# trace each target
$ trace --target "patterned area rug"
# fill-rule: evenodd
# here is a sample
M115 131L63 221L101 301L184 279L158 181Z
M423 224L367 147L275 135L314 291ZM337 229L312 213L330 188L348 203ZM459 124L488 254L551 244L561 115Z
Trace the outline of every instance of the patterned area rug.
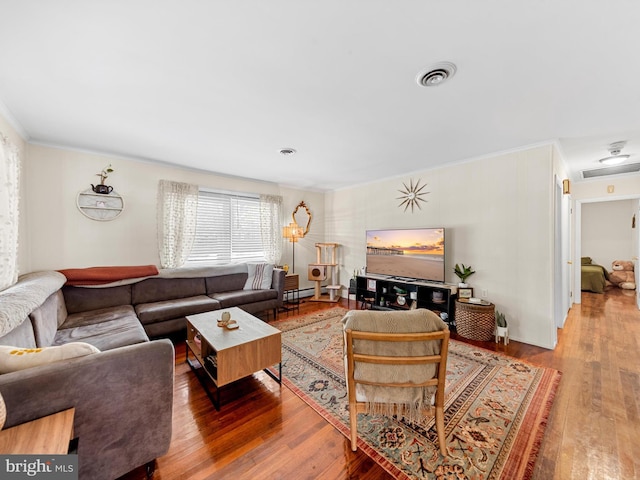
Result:
M444 459L439 452L433 418L429 417L419 424L410 424L398 419L360 414L358 420L358 447L396 478L479 479L527 479L531 477L551 406L560 378L560 372L535 366L504 355L451 340L447 366L445 416L448 456ZM342 353L343 344L341 319L347 310L338 307L296 318L271 322L282 331L283 353L282 365L283 383L313 408L348 438L349 434L349 416Z

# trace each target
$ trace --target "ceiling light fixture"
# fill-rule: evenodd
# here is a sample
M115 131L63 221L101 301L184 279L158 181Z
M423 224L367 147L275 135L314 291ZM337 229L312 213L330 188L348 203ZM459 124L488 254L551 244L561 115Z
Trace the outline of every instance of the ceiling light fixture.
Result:
M428 87L438 86L448 80L455 75L457 68L452 62L441 62L430 66L420 72L416 78L418 85Z
M279 152L282 155L287 156L292 155L296 153L296 150L292 148L282 148L284 149L280 149Z
M605 165L617 165L627 160L631 156L627 154L621 154L622 148L626 145L626 141L613 142L609 147L610 156L600 159L599 162Z
M599 162L605 165L616 165L622 163L627 160L630 156L631 155L616 155L603 158L599 160Z

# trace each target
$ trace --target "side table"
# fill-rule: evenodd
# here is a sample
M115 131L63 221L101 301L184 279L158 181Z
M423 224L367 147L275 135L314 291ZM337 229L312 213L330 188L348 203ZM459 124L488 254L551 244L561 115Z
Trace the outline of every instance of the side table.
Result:
M65 455L69 453L69 444L73 436L73 424L75 409L72 408L0 431L0 454L22 454L27 455L38 454Z
M465 299L456 299L456 306L455 321L457 333L466 338L473 340L484 341L488 341L494 339L495 327L495 305L489 302L477 303L472 303Z
M288 305L294 305L296 306L291 308L283 307L286 312L295 308L299 311L299 275L292 273L285 276L284 288L285 298L284 302Z

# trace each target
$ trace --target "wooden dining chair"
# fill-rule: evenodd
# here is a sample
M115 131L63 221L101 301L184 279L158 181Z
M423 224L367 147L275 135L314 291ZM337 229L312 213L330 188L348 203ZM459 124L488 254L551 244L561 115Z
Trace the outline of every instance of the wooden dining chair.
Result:
M446 442L444 426L444 395L448 347L450 334L447 325L433 312L423 309L409 311L349 311L343 320L345 347L345 367L347 383L350 421L350 437L352 450L357 451L357 413L378 413L402 416L415 423L435 408L435 422L440 452L446 457Z

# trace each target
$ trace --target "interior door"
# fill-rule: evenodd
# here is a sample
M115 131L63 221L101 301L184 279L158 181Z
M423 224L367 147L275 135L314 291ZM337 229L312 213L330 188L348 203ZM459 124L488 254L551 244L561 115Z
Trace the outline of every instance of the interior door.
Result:
M555 223L554 268L554 308L555 326L559 328L563 328L571 302L570 281L571 270L569 262L570 258L570 197L563 194L561 180L556 177L556 185L554 197L555 209Z

